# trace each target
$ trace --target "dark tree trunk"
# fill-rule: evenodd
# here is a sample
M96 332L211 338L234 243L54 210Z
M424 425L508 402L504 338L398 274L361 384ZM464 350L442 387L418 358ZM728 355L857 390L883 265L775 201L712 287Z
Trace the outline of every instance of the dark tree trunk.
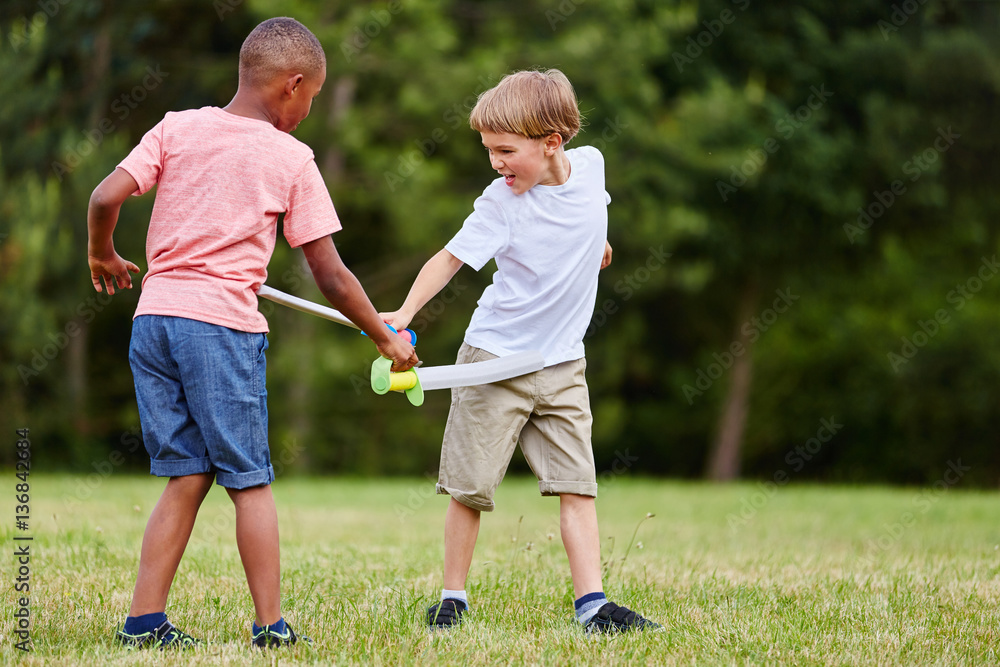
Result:
M753 315L757 305L757 289L749 282L741 294L734 340L741 345L737 349L743 353L735 356L729 375L730 380L719 421L715 439L712 445L706 473L708 479L715 481L731 481L737 479L740 473L741 451L748 412L752 375L752 345L751 332L744 326Z

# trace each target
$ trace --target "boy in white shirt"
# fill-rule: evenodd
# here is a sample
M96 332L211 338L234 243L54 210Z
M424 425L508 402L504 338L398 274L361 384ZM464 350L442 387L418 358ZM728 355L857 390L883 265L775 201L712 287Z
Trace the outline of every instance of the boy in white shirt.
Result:
M495 257L498 270L479 301L458 355L458 363L471 363L530 350L542 351L546 365L541 371L488 385L454 389L442 450L437 492L451 496L445 527L444 588L441 601L428 609L428 624L440 628L458 625L469 605L465 587L479 529L481 512L494 510L493 498L518 441L543 494L560 496L561 535L570 564L578 620L590 633L662 628L625 607L609 602L603 592L595 499L597 487L591 440L592 419L586 381L583 339L593 313L599 271L611 262L611 248L606 239L608 195L605 190L603 155L594 147L563 150L580 129L580 116L573 87L561 71L513 73L481 95L469 118L472 128L480 132L492 165L502 175L487 187L457 235L422 268L400 310L382 315L396 329L405 328L417 312L449 282L464 263L478 270Z

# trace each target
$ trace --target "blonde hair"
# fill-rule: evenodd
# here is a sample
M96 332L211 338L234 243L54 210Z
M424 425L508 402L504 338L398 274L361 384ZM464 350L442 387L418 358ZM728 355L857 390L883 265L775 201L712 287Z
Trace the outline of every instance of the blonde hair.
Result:
M520 71L505 76L497 86L482 93L470 115L470 126L475 130L515 134L531 139L539 139L558 132L564 143L568 142L580 131L581 117L574 89L566 76L558 68L545 71Z
M264 85L277 75L293 72L309 76L316 75L325 68L326 60L322 45L312 32L297 20L286 17L278 17L261 22L246 38L240 50L239 73L240 82L252 86Z

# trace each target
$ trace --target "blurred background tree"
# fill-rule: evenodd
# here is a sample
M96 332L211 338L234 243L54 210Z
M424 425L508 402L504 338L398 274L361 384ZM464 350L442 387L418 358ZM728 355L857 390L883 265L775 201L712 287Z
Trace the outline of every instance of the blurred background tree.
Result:
M588 124L572 145L595 144L606 156L614 264L604 271L587 346L598 471L624 461L634 473L725 479L748 477L915 483L938 480L951 460L973 467L964 480L992 487L1000 477L996 409L1000 373L997 187L1000 7L995 3L942 1L761 4L746 0L675 2L590 0L305 2L296 0L232 0L117 3L92 0L10 0L0 10L0 431L31 427L40 466L88 471L117 449L138 469L145 455L127 445L138 424L126 354L136 291L99 299L89 284L85 255L85 211L90 192L167 110L226 104L235 92L238 48L254 24L273 15L293 15L314 30L327 49L329 79L296 137L312 146L345 226L334 240L380 310L396 309L421 265L454 234L493 174L466 117L477 95L514 69L559 67L573 80ZM269 382L273 449L289 470L362 474L426 474L435 471L449 396L435 391L419 411L397 396L378 398L365 388L373 346L347 329L262 303L271 324ZM491 268L466 270L415 320L427 364L451 364L478 296L490 278ZM269 271L272 286L315 300L320 298L298 253L279 240ZM115 239L121 252L145 268L143 248L152 195L126 204Z

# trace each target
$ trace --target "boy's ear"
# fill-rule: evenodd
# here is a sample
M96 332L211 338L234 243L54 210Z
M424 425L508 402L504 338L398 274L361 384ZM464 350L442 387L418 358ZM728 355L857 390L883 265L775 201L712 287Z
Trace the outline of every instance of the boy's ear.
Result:
M563 144L562 136L558 133L553 133L544 138L544 147L546 156L554 155L555 153Z
M304 75L300 73L291 75L285 80L284 91L286 95L291 96L298 88L304 80Z

